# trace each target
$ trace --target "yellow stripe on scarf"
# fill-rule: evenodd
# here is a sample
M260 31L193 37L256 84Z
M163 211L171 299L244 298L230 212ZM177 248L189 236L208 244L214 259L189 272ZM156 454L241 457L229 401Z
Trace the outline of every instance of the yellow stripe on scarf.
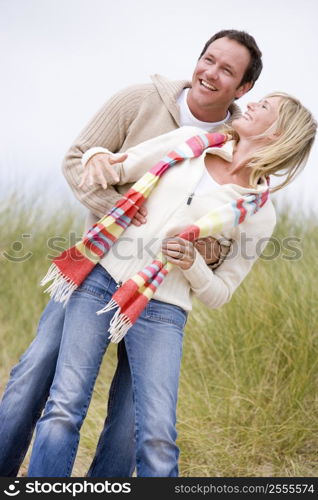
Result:
M100 256L99 256L94 252L92 252L89 248L85 246L85 244L81 241L76 245L76 249L86 258L90 260L92 262L96 264L100 262Z
M152 191L154 185L159 181L160 177L153 174L149 172L148 172L142 176L141 179L134 184L134 190L140 192L147 199Z
M200 220L195 223L200 227L200 238L204 238L221 231L224 225L224 218L222 221L222 216L221 212L215 212L212 214L208 214L199 219Z

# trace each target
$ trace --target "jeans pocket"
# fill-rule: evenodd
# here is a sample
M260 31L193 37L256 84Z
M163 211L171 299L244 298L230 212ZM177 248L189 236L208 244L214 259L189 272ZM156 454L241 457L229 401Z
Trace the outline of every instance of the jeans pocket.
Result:
M109 293L112 295L116 288L116 283L103 267L101 265L97 264L93 270L89 274L83 282L75 292L85 293L98 298L104 300L108 298Z
M187 320L187 312L178 306L159 301L152 299L147 306L145 310L145 317L151 320L163 323L175 325L183 330Z

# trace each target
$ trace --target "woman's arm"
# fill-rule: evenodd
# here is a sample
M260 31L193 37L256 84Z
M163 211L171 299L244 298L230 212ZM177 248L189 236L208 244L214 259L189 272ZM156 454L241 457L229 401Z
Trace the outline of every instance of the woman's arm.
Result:
M216 309L229 302L234 292L250 271L253 265L262 253L271 235L275 225L275 218L272 218L268 223L261 233L245 235L245 238L241 236L240 241L234 241L231 250L226 259L214 273L209 269L201 255L195 249L196 255L193 265L188 269L182 271L187 280L190 282L191 288L195 295L209 308Z
M107 172L106 177L107 184L125 184L135 182L168 153L194 135L203 132L195 127L182 127L175 130L148 140L128 149L124 152L127 156L126 160L117 162L116 158L122 154L111 156L115 160L112 166L118 177L118 181L115 181L111 173ZM84 165L83 168L89 168L89 163L96 154L101 155L101 148L93 148L85 152L84 162L87 166Z

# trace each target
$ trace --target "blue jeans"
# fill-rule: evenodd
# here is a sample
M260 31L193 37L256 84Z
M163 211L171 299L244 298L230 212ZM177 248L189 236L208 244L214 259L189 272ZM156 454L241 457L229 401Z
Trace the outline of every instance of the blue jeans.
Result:
M113 312L99 316L94 313L111 297L117 285L101 266L97 267L73 295L66 308L61 343L54 377L43 417L38 422L35 442L30 462L29 476L41 476L62 477L70 475L78 446L80 428L85 417L101 361L108 344L107 329ZM142 476L177 476L178 449L176 445L175 414L181 355L183 329L186 319L186 313L178 307L152 300L139 319L126 336L125 342L132 379L135 407L135 426L137 475ZM125 447L122 443L116 456L119 462L123 457L123 464L127 467L126 455L131 453L131 446ZM124 426L124 419L119 419L122 433L117 429L117 439L130 435L129 427ZM120 398L122 403L131 406L131 400L125 396ZM114 443L109 443L115 456L118 443L115 438ZM40 323L50 323L43 316ZM109 414L116 414L114 407Z
M60 304L51 300L45 309L40 320L36 337L13 369L0 405L0 476L13 477L17 476L20 467L30 444L34 428L46 403L54 376L64 324L65 310ZM135 469L134 414L133 396L130 370L124 342L118 344L118 365L109 391L108 413L103 431L100 437L95 457L88 473L89 477L130 477Z
M33 430L47 399L52 381L54 376L60 341L63 329L64 317L64 311L61 305L50 301L45 310L40 320L37 335L27 350L20 359L18 364L12 369L9 380L0 405L0 476L16 476L26 453L32 437Z
M92 463L87 474L88 477L131 477L135 469L136 463L135 430L135 411L133 397L132 382L128 358L124 341L121 341L118 345L117 353L118 359L117 367L112 382L109 393L107 412L103 430L100 436Z

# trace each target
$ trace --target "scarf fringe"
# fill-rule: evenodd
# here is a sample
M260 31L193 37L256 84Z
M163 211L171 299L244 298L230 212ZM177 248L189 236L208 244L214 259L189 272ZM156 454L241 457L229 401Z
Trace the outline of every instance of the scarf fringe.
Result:
M105 306L96 313L98 315L108 312L116 308L117 307L119 307L117 303L114 299L111 299Z
M132 324L130 320L125 314L121 313L120 307L114 315L110 323L109 334L110 332L109 338L112 343L119 343L127 333L130 328L131 328Z
M132 323L126 315L122 313L120 308L115 300L111 299L106 305L106 306L99 310L96 314L103 314L107 312L111 311L117 307L119 308L115 313L110 322L108 332L109 330L109 337L108 337L113 344L118 344L124 337L132 325Z
M41 286L44 286L48 283L53 280L51 284L48 288L44 290L45 293L49 293L52 299L53 299L57 302L64 303L64 308L67 303L69 299L72 294L79 286L65 277L61 272L57 266L53 263L50 267L47 273L40 283Z
M129 329L132 325L132 323L129 319L125 314L121 313L121 309L118 304L114 299L111 299L106 305L105 307L95 313L98 315L108 312L116 308L118 308L110 322L109 333L110 333L109 338L112 343L119 343L127 333Z

